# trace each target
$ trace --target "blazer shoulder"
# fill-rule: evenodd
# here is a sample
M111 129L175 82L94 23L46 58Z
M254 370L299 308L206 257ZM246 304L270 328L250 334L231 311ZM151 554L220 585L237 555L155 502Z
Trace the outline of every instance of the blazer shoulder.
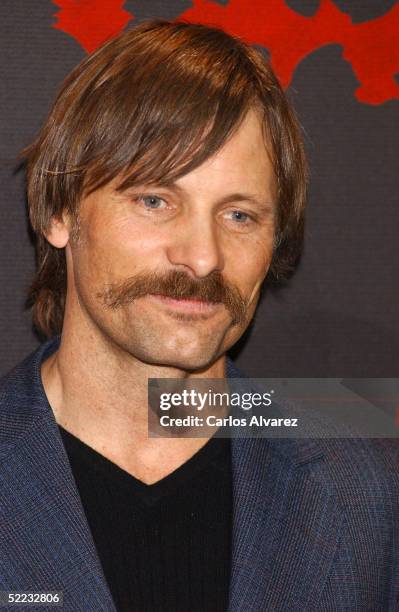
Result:
M322 440L323 452L330 465L341 469L346 468L349 477L357 478L367 481L373 476L380 476L384 474L397 474L399 465L399 439L393 438L348 438L337 439L337 438L326 439Z
M4 456L18 439L28 430L36 419L48 413L50 410L41 380L40 369L42 361L57 345L57 340L52 340L42 344L9 372L0 380L0 456Z
M323 450L323 469L313 475L327 481L342 505L354 516L358 517L366 512L375 516L373 520L383 516L389 521L393 518L399 529L399 441L395 439L381 439L371 438L367 439L353 438L337 439L330 439L320 440Z

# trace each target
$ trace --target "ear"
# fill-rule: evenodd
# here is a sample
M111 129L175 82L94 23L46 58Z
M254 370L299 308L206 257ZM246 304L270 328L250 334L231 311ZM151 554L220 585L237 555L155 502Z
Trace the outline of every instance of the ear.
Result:
M48 241L52 245L57 248L64 248L68 244L70 236L69 224L68 219L64 217L60 219L61 218L52 217L49 229L45 234Z

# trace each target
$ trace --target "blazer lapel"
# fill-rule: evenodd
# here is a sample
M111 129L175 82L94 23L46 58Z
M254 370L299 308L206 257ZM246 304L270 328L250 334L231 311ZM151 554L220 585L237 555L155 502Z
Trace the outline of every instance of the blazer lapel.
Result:
M5 431L13 429L9 437L10 442L14 438L12 446L1 462L0 477L0 583L3 590L21 590L38 592L63 591L65 610L95 610L112 612L116 611L95 547L60 434L52 411L45 399L39 375L39 370L43 352L42 346L12 378L15 394L11 395L15 402L7 417L3 416ZM9 388L5 390L8 398L14 389Z
M323 454L318 441L314 439L278 439L240 438L231 440L232 455L233 509L232 546L232 564L230 590L229 612L300 612L317 609L320 595L332 565L344 518L344 512L329 489L324 470ZM237 370L232 362L228 359L226 371L228 378L247 378Z
M338 542L343 519L343 512L325 486L310 474L309 463L321 461L321 457L317 450L317 443L305 440L293 440L239 439L232 441L233 497L232 565L229 612L247 611L256 612L290 612L317 609L318 600L329 573Z

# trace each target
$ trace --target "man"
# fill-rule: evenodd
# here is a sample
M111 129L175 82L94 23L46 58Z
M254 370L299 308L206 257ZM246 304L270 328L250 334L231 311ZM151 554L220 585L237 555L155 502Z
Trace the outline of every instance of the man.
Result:
M394 450L386 441L290 440L149 437L147 431L147 384L149 378L202 379L241 376L225 354L243 334L253 317L265 277L284 278L295 266L302 242L306 168L298 123L276 79L258 52L220 30L195 25L160 21L145 23L111 41L82 62L65 81L47 121L27 153L30 220L38 238L38 270L31 292L35 325L51 338L4 379L1 389L1 445L0 588L6 592L62 593L65 610L288 611L398 610L398 487Z

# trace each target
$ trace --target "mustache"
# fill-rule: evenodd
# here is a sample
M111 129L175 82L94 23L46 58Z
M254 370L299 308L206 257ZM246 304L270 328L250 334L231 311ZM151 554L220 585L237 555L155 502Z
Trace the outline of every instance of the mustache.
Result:
M244 323L246 321L247 303L238 289L224 280L222 275L219 271L215 271L205 278L197 279L192 278L182 271L173 270L163 275L152 273L139 274L121 282L110 285L96 295L101 300L104 306L113 309L118 308L148 294L158 294L175 299L184 298L190 298L212 303L222 302L230 313L234 324Z

